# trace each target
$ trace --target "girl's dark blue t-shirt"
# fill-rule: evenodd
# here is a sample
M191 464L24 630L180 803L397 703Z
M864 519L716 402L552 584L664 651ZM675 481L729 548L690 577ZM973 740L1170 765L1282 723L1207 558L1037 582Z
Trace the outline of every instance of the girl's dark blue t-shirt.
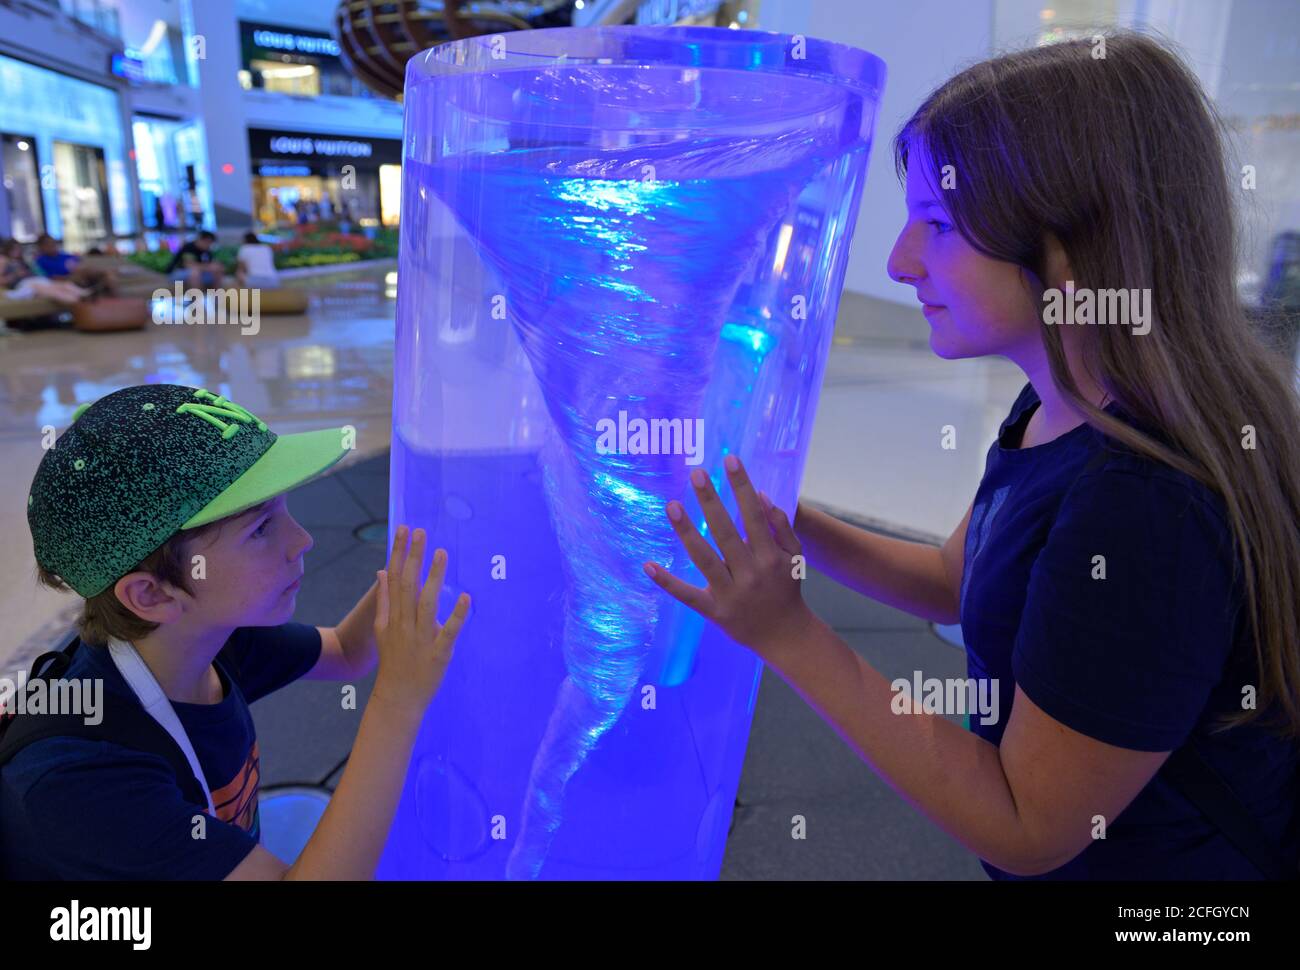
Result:
M1293 871L1300 851L1298 749L1255 722L1218 735L1209 733L1216 714L1242 710L1244 687L1259 686L1240 584L1234 575L1232 538L1220 497L1189 476L1131 452L1086 423L1038 447L1016 448L1039 399L1027 383L989 450L966 535L961 593L961 620L971 678L994 678L1006 712L1017 687L1050 717L1089 737L1124 748L1146 751L1173 751L1195 733L1202 751L1238 794ZM1258 879L1262 876L1165 776L1163 769L1076 859L1034 879ZM972 716L971 729L998 745L1008 717L986 724ZM983 863L993 879L1021 879ZM1106 410L1129 421L1113 404Z

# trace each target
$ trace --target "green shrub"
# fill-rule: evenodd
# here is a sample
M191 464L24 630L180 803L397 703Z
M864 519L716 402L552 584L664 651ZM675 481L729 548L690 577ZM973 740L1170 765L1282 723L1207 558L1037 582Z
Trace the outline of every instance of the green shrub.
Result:
M132 253L127 257L129 261L153 271L161 273L166 273L174 255L165 249L152 251L139 251Z
M282 268L337 264L358 261L363 257L354 252L298 252L283 254L277 254L276 266Z
M336 240L340 238L336 232L328 243L331 233L312 233L274 250L274 265L278 268L287 268L347 263L365 260L396 257L398 248L398 233L396 229L385 227L378 232L375 240L362 246L354 240L349 244L339 244ZM166 248L153 251L141 251L130 254L127 258L132 262L157 272L166 273L174 256ZM236 271L237 247L220 246L213 249L214 261L220 263L229 275ZM313 238L321 240L313 244Z

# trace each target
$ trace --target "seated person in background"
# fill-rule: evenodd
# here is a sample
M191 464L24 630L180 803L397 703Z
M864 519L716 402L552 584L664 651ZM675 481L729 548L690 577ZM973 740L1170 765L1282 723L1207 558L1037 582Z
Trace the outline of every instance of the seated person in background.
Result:
M236 273L238 286L272 289L279 287L279 278L274 262L274 252L271 246L260 241L255 233L249 232L243 236L243 243L237 251L237 264Z
M23 257L21 244L11 239L0 242L0 295L14 300L33 299L48 299L63 305L70 306L91 295L91 291L81 288L70 282L53 280L35 275Z
M224 269L221 263L214 259L212 249L216 239L215 234L203 229L195 239L185 244L176 253L167 271L173 280L180 280L193 288L220 287L224 276Z
M34 275L32 270L23 257L22 246L16 239L6 239L0 242L0 289L7 290L14 288L24 279Z
M95 294L111 293L115 288L116 280L112 272L81 267L77 256L66 253L55 239L46 233L38 238L36 243L38 254L36 261L37 268L46 277L52 280L71 283L81 287L89 288Z

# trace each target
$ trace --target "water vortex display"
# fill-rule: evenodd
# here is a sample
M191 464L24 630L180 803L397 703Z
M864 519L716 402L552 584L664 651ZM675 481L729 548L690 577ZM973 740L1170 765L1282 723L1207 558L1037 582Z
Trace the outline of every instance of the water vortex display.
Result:
M818 45L813 63L786 74L791 39L704 29L605 28L536 32L504 38L523 66L491 56L486 37L444 46L410 62L408 87L390 524L424 525L451 556L444 602L468 589L476 609L422 732L380 875L431 878L672 878L717 876L759 670L757 660L659 591L640 568L649 559L701 583L664 516L666 501L687 496L694 462L718 479L723 456L736 451L775 501L792 510L858 199L882 68L870 55L833 45ZM600 430L637 421L664 432L648 446L611 448ZM816 75L838 63L852 79L837 86ZM579 63L536 66L539 51ZM681 429L703 431L693 456Z

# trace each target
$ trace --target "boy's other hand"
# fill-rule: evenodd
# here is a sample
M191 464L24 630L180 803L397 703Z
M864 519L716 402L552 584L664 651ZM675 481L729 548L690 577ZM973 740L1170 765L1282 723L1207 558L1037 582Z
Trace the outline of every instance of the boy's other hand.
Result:
M436 613L447 562L447 552L440 548L435 551L427 582L420 588L419 579L427 538L425 530L417 528L413 533L404 524L397 529L387 568L378 572L378 599L374 628L379 658L378 674L372 696L422 715L438 689L451 658L455 641L467 616L470 603L468 594L461 594L445 624L438 624Z

